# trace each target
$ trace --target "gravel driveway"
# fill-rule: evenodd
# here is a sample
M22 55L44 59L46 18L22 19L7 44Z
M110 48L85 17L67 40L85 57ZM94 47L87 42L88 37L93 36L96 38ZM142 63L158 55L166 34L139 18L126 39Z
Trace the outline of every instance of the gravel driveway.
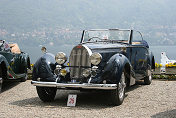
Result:
M82 93L78 91L66 91L62 90L62 91L58 90L56 98L54 102L48 103L44 103L40 101L36 92L35 87L30 84L30 80L22 83L17 82L13 83L6 83L4 90L0 95L0 118L4 117L7 118L31 118L35 117L40 118L49 118L53 117L57 118L64 117L73 118L84 117L93 118L97 117L102 118L140 118L145 117L150 118L148 117L157 118L166 118L170 117L172 118L176 118L176 81L162 81L154 80L151 85L143 85L142 86L140 82L133 86L128 89L124 103L120 106L114 106L110 105L104 93L99 93L95 92L91 93L84 92ZM77 93L77 107L67 107L66 105L67 99L67 95L70 93Z

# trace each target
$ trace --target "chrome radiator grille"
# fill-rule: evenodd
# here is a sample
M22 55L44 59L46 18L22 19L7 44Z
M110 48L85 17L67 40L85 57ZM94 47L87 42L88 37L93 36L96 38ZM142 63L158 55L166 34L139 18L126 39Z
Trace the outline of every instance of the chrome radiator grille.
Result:
M79 45L77 46L75 46L72 50L70 55L69 62L71 67L70 68L70 77L73 78L77 79L78 78L82 78L83 76L82 72L85 66L86 67L90 67L91 65L90 60L89 62L89 58L92 52L91 51L87 46Z

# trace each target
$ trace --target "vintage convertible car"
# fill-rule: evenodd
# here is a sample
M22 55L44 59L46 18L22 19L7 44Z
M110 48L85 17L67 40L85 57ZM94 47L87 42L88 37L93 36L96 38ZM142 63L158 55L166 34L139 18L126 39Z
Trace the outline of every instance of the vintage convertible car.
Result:
M65 89L88 90L102 90L109 91L111 98L111 102L115 105L119 105L123 102L125 95L125 89L129 86L135 84L136 80L144 79L144 83L148 85L151 83L152 79L151 71L155 69L155 60L153 55L149 48L147 42L143 38L140 32L132 30L110 29L96 29L94 30L84 30L82 34L81 42L73 48L71 52L69 57L69 61L67 61L67 57L65 53L60 52L54 56L53 54L45 52L43 56L38 59L34 66L33 71L33 76L32 85L36 86L37 92L39 97L42 101L46 102L54 100L57 89Z
M21 51L18 46L17 43L7 43L6 41L2 40L0 40L0 92L2 88L2 85L3 81L16 79L20 79L22 81L26 81L27 77L27 68L31 69L30 68L30 59L28 54Z

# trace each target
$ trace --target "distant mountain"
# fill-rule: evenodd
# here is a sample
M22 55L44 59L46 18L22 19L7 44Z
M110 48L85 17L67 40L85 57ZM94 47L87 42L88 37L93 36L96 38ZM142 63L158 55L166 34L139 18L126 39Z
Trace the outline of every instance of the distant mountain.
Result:
M93 28L133 28L139 30L143 32L145 37L151 41L155 44L160 43L160 40L163 40L164 44L168 43L168 39L172 44L176 44L173 40L176 36L175 31L176 33L176 6L175 8L176 0L114 0L0 0L0 29L5 30L11 34L15 32L21 33L32 32L36 30L46 29L48 31L51 29L64 29L79 30ZM2 38L1 34L0 38Z
M122 27L126 28L133 27L145 28L150 26L167 25L171 26L176 25L175 20L176 22L176 9L175 5L176 1L174 0L149 0L145 1L137 0L51 0L53 1L47 0L0 0L0 28L5 28L11 30L20 30L24 31L44 27L50 27L73 28L77 28L81 29L86 28L103 28Z

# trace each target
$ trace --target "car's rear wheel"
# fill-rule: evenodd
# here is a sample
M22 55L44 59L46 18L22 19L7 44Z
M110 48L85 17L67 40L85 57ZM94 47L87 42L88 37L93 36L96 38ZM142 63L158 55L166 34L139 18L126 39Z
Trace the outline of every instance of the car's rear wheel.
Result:
M0 94L2 90L2 85L3 81L2 76L0 79Z
M28 69L26 65L24 65L21 71L21 72L25 74L25 76L21 78L21 82L25 82L28 78L28 74L27 71Z
M144 84L146 85L150 85L152 81L152 75L151 66L147 71L147 75L144 79Z
M1 63L0 66L0 92L2 92L3 82L6 78L7 80L7 70L4 63Z
M3 71L2 73L2 67L0 65L0 94L2 90L3 77L2 76Z
M44 102L50 102L54 100L56 94L57 88L53 87L36 87L39 98Z
M118 84L117 85L117 89L111 91L111 95L112 103L115 105L121 105L122 104L125 97L126 84L126 80L125 71L123 71L121 77L121 78Z

